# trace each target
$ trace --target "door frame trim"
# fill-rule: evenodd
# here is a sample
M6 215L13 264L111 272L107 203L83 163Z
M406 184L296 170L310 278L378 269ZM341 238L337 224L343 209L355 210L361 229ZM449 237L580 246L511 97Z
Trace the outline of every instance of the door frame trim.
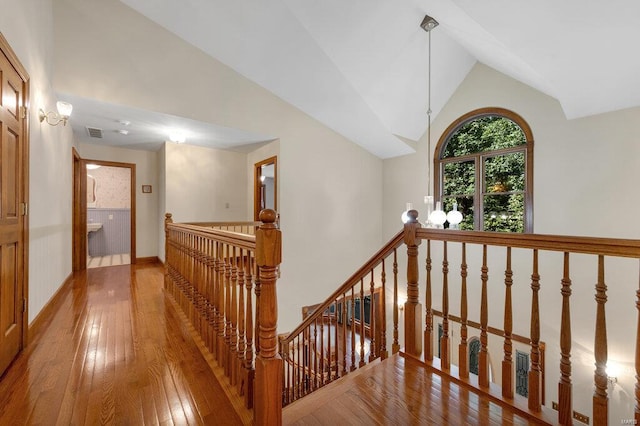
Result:
M2 33L0 31L0 50L7 58L22 79L24 87L22 105L25 109L26 113L22 121L22 164L19 165L22 171L22 184L19 190L19 200L27 205L27 211L25 215L21 216L22 224L22 247L23 251L22 256L22 276L21 295L23 300L22 327L20 351L24 349L28 341L29 274L29 216L28 212L29 194L29 169L30 135L29 131L30 115L30 79L29 75L16 54Z
M130 225L131 241L130 256L132 265L137 263L136 256L136 164L101 160L85 159L81 158L78 153L79 164L78 171L74 165L73 189L74 193L74 197L73 242L83 240L79 245L73 244L73 249L72 256L74 260L74 272L76 266L82 270L86 269L86 258L87 242L84 236L87 228L87 196L86 189L87 171L86 164L90 163L108 167L130 168L131 172L131 178L130 182L131 190L131 221ZM78 200L75 200L76 191L78 191ZM74 147L74 160L77 153Z
M260 179L262 166L272 164L274 165L274 209L277 213L278 199L278 177L277 156L272 156L254 164L254 180L253 184L254 188L254 220L259 221L260 205L260 201L262 196L261 189L262 185Z

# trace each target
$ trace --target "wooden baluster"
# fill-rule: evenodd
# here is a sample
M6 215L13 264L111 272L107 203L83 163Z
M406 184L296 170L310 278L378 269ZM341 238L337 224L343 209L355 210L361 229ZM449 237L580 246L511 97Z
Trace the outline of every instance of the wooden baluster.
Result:
M394 249L393 272L394 283L393 292L393 332L392 355L398 352L400 348L399 342L398 323L398 270L397 255L397 251L398 250Z
M310 346L313 350L313 365L314 387L317 389L321 384L322 379L320 376L320 383L318 380L318 372L321 365L318 364L317 341L318 343L317 321L318 323L317 317L314 321L314 327L313 340L310 344Z
M284 376L283 391L283 406L288 405L291 401L290 397L291 381L289 356L290 352L290 345L285 345L281 340L281 348L280 352L283 359Z
M571 364L570 360L571 352L571 332L570 309L571 283L569 272L569 252L564 252L564 272L562 280L562 308L561 319L560 342L561 353L560 370L561 375L558 386L559 404L558 408L559 412L558 416L558 420L561 425L568 425L572 424L572 395L571 372Z
M224 309L225 294L224 279L224 246L221 242L216 242L216 253L217 257L216 266L216 281L217 295L216 300L217 312L216 316L217 328L217 340L216 345L217 349L216 358L218 365L222 367L224 364L224 338L225 334Z
M505 297L504 320L504 358L502 362L502 395L504 398L513 399L512 346L512 329L513 325L512 304L512 296L513 274L511 264L511 247L507 247L507 254L505 274Z
M538 270L538 249L533 249L533 269L531 277L532 300L530 333L531 339L531 368L528 374L528 408L532 411L537 412L541 412L541 403L540 399L541 387L541 375L540 328L539 299L540 282L540 278Z
M596 291L595 298L597 305L595 334L594 351L596 368L594 374L595 389L592 402L593 410L593 425L604 425L608 424L608 400L607 389L608 383L606 369L608 355L605 306L607 300L604 267L604 255L598 255L598 280L595 287Z
M255 358L257 359L259 355L260 349L259 318L260 320L260 304L261 286L260 277L258 269L257 261L256 259L255 266L255 281L254 285L255 301L255 324L254 337L255 341L254 345L255 351Z
M253 407L253 328L253 313L252 294L254 262L253 253L248 251L247 255L246 290L246 322L245 326L246 340L245 363L246 384L245 401L245 405L248 409ZM284 355L288 356L289 353L288 348Z
M370 313L369 311L370 319L370 349L369 362L371 362L377 357L376 346L377 343L375 339L376 331L376 327L375 316L376 314L375 305L376 307L375 294L374 271L372 268L371 272L370 287Z
M205 264L204 243L204 239L201 235L196 237L198 255L197 260L197 273L196 282L198 282L198 322L200 330L200 334L206 343L208 335L206 324L206 287Z
M310 392L313 385L313 381L311 376L312 364L313 360L312 356L313 346L310 341L311 331L311 326L309 325L303 332L305 336L304 357L304 368L305 382L304 387L306 392Z
M416 236L416 230L421 227L417 219L419 213L415 210L411 210L407 213L409 220L404 226L404 242L407 247L407 301L404 308L405 346L405 352L410 355L419 358L422 353L422 344L423 334L421 330L422 324L421 318L422 310L421 303L419 302L418 269L418 263L417 258L420 241Z
M640 424L640 288L636 292L636 307L637 315L636 334L635 357L635 370L636 374L635 377L636 381L635 386L635 402L634 417L636 425ZM640 272L639 277L640 279Z
M481 269L481 280L482 284L481 299L481 327L480 340L481 344L479 356L479 386L485 388L489 387L488 362L488 351L487 347L488 343L488 336L487 332L488 324L488 300L487 287L488 277L487 254L487 246L483 244L483 261Z
M231 288L232 262L231 246L226 244L225 245L225 267L224 269L225 273L224 277L225 297L225 346L223 358L223 365L226 377L231 377L230 359L232 332L232 324L231 295L232 291Z
M354 286L351 289L351 320L350 324L351 332L351 360L350 371L354 371L356 368L356 362L355 355L356 351L355 330L356 326L355 317L355 299Z
M359 308L360 318L360 349L359 366L361 369L365 364L365 329L364 306L364 282L362 278L360 280L360 304Z
M244 296L245 278L246 258L244 249L240 249L239 257L238 278L238 342L237 351L238 385L238 389L239 395L243 396L244 394L245 379L244 368L244 358L246 349L245 332L245 303Z
M214 259L212 247L213 241L208 237L205 242L207 258L206 265L207 297L207 314L206 314L208 333L208 349L211 354L215 354L215 344L216 334L214 330L215 319L214 306L215 297L214 278Z
M468 335L467 322L468 309L467 290L467 274L468 276L466 258L466 243L462 243L461 281L461 341L459 345L459 351L458 355L459 359L459 374L461 378L469 378L468 352L468 344L467 339Z
M320 386L324 386L325 382L325 359L324 336L324 321L321 313L320 320L320 367L319 365L320 371Z
M332 320L330 308L329 309L327 317L328 318L327 335L327 355L328 377L328 382L332 382L332 349L333 351L332 344Z
M277 350L277 301L276 284L278 269L281 262L281 232L274 223L276 219L276 212L267 208L260 213L259 218L263 223L256 233L256 258L259 269L261 291L259 299L259 321L260 350L256 363L255 381L254 424L259 425L282 425L282 361Z
M441 369L445 370L450 370L449 341L449 320L448 316L449 310L448 274L448 265L447 242L443 241L443 259L442 263L443 281L442 303L443 311L442 315L443 317L442 327L443 333L440 339Z
M432 269L431 248L431 240L427 240L427 255L425 264L426 266L426 278L425 301L425 327L424 338L425 352L424 357L425 361L429 362L433 361L433 321L432 298L432 278L431 273Z
M386 278L385 263L386 259L382 259L381 283L382 289L380 298L381 298L379 306L380 311L381 325L381 330L380 355L382 360L388 358L387 344L386 327L386 311Z
M296 377L297 399L303 396L302 392L303 388L302 384L304 379L303 365L304 361L301 358L302 347L307 344L305 337L303 332L302 337L302 345L300 342L300 336L297 337L297 341L298 343L296 347L297 349Z
M231 275L230 279L231 297L230 303L231 309L230 313L231 321L230 337L229 358L230 382L233 387L237 382L237 350L238 338L237 334L238 314L238 300L237 295L238 273L238 267L237 248L233 246L231 253Z
M342 376L347 375L347 363L348 359L347 352L347 333L348 315L347 310L346 303L348 303L346 297L346 293L343 293L341 305L342 336L343 363Z
M298 355L300 350L300 336L297 336L293 341L294 344L293 347L293 400L300 398L300 356Z

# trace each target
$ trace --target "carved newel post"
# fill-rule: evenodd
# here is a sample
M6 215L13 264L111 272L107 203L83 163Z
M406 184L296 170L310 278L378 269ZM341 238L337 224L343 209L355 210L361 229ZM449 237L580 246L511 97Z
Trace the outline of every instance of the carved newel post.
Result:
M415 210L411 210L407 213L409 220L404 226L404 241L407 248L408 263L407 264L407 300L404 306L405 348L406 353L415 357L420 357L422 353L422 322L421 317L422 311L422 307L419 302L418 271L418 248L420 241L416 236L416 230L422 226L417 219L419 213Z
M165 272L164 283L165 281L165 290L169 290L169 248L169 224L173 223L172 217L172 213L165 213L165 227L164 225L165 233L165 260L164 264Z
M277 270L281 260L281 231L275 226L276 212L270 209L260 211L259 220L263 222L256 232L256 259L261 287L259 300L258 315L259 354L256 360L255 369L254 410L254 424L259 425L282 425L282 375L283 367L282 360L278 352L277 327L277 295L276 290Z

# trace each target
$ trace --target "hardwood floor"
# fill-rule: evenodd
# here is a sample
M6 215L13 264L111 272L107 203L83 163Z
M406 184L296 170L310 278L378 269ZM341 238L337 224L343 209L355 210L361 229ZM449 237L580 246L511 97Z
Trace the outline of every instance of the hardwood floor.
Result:
M87 270L74 276L71 290L64 294L55 312L0 380L0 425L38 424L45 425L77 425L116 424L120 425L189 424L243 424L173 306L166 304L162 288L163 270L159 265L127 265Z
M439 375L427 372L417 361L403 358L397 354L382 362L377 361L326 386L322 389L291 404L283 410L283 424L292 425L473 425L520 425L539 424L540 422L521 417L508 408L504 408Z
M116 254L104 256L99 256L95 257L87 256L87 268L95 268L100 267L113 266L126 265L131 264L131 259L128 253L122 254Z

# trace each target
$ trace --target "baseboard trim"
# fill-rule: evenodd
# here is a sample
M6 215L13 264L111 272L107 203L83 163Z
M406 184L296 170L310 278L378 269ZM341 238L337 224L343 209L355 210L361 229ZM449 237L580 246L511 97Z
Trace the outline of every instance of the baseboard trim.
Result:
M28 340L27 344L30 344L50 321L57 308L62 297L71 290L73 281L73 273L71 273L65 280L53 296L49 300L29 325L28 328Z
M150 257L137 257L136 260L136 264L150 264L161 263L158 256L152 256Z

